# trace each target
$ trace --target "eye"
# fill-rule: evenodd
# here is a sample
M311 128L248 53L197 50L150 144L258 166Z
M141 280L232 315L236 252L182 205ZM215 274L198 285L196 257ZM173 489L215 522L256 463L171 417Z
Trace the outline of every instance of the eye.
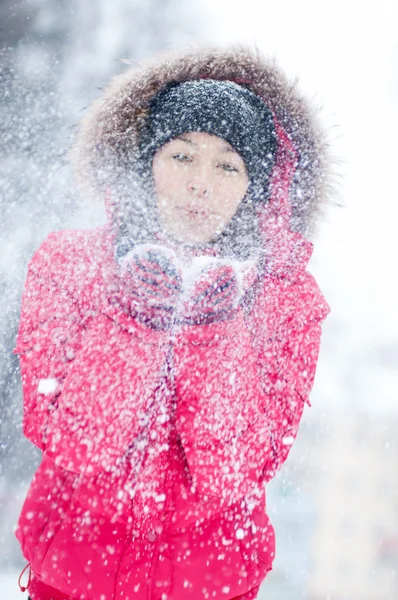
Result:
M229 163L223 163L219 165L217 165L227 172L231 173L236 172L236 173L240 171L233 165Z
M177 153L179 154L172 155L172 159L173 159L179 162L190 162L192 161L191 157L187 155L182 153Z

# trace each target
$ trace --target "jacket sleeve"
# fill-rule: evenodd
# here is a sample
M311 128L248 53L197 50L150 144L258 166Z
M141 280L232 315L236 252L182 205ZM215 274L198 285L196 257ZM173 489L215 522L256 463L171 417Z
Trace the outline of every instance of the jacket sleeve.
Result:
M95 310L92 296L95 285L89 280L86 267L91 265L83 245L72 233L64 239L53 233L42 245L31 261L23 295L20 325L15 352L20 356L24 397L23 429L26 436L59 466L70 471L91 476L113 467L132 445L137 446L135 457L141 453L135 442L157 384L163 353L158 335L154 332L150 343L144 343L150 335L140 330L145 328L126 316L125 328L115 320L112 306Z
M298 281L287 286L278 279L268 281L275 297L279 299L279 319L265 318L261 313L265 310L273 310L266 303L254 312L255 324L252 342L260 375L262 387L268 398L268 413L271 430L272 450L263 470L263 478L268 482L281 467L288 456L296 437L305 404L310 405L309 397L313 387L320 347L323 322L330 310L313 276L306 271ZM258 330L261 323L265 325L262 331Z
M56 234L50 234L30 261L23 293L19 328L14 352L19 355L23 390L23 431L26 437L43 451L45 447L45 433L50 413L57 405L57 400L62 390L62 384L79 349L83 327L83 320L78 307L72 296L65 289L61 289L54 279Z
M240 309L233 320L186 328L177 336L174 355L177 399L176 423L194 485L198 493L212 499L216 498L223 504L232 503L257 487L264 465L271 450L271 434L267 411L268 398L261 389L258 370L251 347L250 338L244 322L243 314Z
M261 480L270 480L286 458L296 435L305 402L308 398L313 384L319 348L322 321L329 310L313 279L306 273L305 282L279 290L276 285L269 295L279 308L279 312L267 302L254 310L252 327L248 326L240 310L232 321L182 330L175 351L175 365L177 400L177 426L194 484L200 494L221 499L222 503L230 503L257 489ZM264 310L273 312L262 314Z

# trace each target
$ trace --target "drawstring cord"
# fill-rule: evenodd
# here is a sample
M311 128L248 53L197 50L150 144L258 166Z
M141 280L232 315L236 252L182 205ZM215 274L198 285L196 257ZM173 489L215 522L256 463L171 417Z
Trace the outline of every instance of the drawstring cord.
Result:
M28 588L30 584L31 580L31 570L30 563L28 563L24 568L20 574L18 580L18 584L20 588L21 592L25 592ZM24 573L29 566L29 572L27 585L26 587L21 585L21 579Z

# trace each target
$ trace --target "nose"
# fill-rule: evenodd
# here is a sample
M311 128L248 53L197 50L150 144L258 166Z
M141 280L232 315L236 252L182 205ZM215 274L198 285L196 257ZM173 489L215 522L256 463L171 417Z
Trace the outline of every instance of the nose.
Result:
M210 169L205 165L201 165L196 171L191 173L191 177L188 179L187 183L188 191L196 197L201 199L205 199L211 196L212 188L211 176Z
M188 183L188 187L189 191L193 193L193 195L199 198L204 198L208 197L209 193L209 186L206 182L199 180L193 180Z

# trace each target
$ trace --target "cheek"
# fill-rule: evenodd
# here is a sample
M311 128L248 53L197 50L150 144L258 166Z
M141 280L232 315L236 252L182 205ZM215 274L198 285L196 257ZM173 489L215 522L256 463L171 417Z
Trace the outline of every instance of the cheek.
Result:
M183 179L180 172L176 169L158 169L154 177L155 189L158 200L165 200L172 202L178 198L178 196L182 189Z
M248 184L243 181L234 179L232 177L219 183L217 192L214 196L217 201L219 213L228 217L232 217L235 213L248 188Z

